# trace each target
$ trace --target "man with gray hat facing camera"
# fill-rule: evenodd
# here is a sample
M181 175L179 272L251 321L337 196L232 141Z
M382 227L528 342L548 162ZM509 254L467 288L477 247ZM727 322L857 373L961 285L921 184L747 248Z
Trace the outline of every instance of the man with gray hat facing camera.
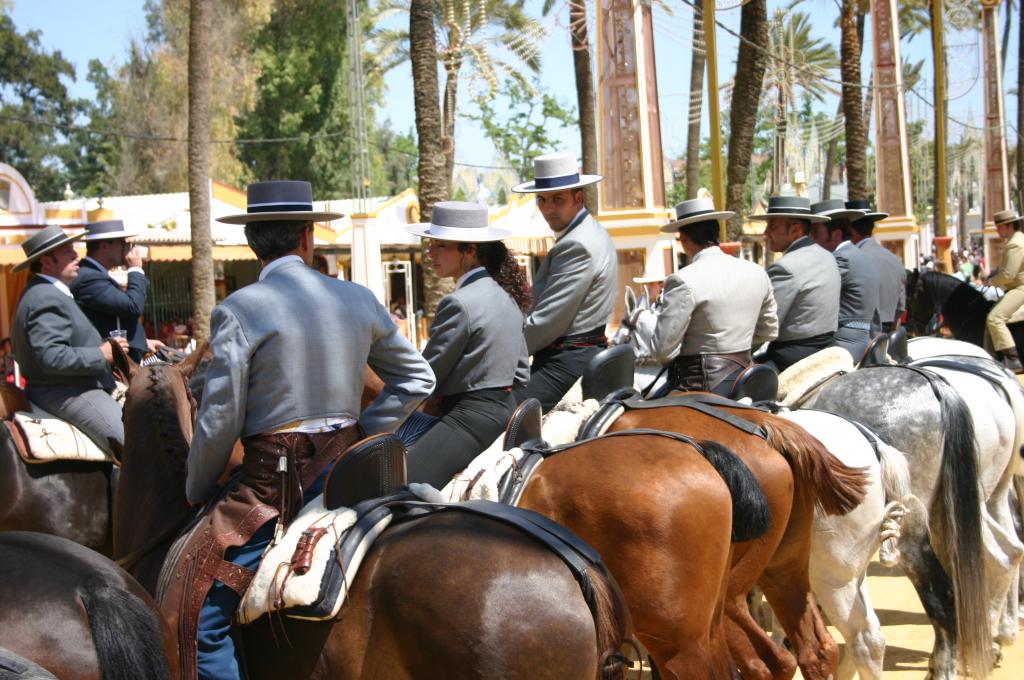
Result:
M142 268L141 256L136 248L127 243L127 239L138 234L126 231L122 220L109 220L87 224L85 230L86 257L81 261L78 275L70 286L76 301L103 337L123 336L127 338L130 356L137 362L148 352L163 345L158 341L148 341L140 319L143 312L149 282ZM108 273L119 265L127 267L127 286L124 290Z
M583 374L591 358L608 344L604 329L612 314L618 287L618 262L616 250L609 236L584 207L584 187L602 180L602 176L580 174L575 156L567 153L552 153L534 158L535 179L512 187L514 193L536 193L537 207L554 233L556 242L542 263L534 279L532 291L532 310L526 318L525 329L528 351L533 357L529 385L514 393L518 403L530 397L538 398L545 413L554 406Z
M720 221L731 218L734 212L716 211L711 199L695 199L679 203L675 208L677 219L661 228L662 232L677 233L681 246L691 260L690 264L667 278L663 295L663 302L652 339L652 354L662 365L671 362L668 374L668 384L672 389L710 391L728 397L737 375L751 363L751 348L774 339L778 331L776 305L768 276L761 267L724 253L719 247Z
M26 380L26 393L33 403L78 427L102 449L119 457L124 440L122 409L110 395L115 383L110 368L113 361L112 347L100 334L74 301L69 286L79 271L78 257L72 244L83 235L67 236L58 226L47 226L21 244L27 258L13 270L29 268L33 273L18 303L13 320L12 340L15 357ZM128 346L125 338L116 338L116 342L127 352Z
M773 365L781 372L798 361L832 344L837 327L841 282L837 264L831 254L812 241L809 235L812 223L827 222L830 218L812 214L808 198L775 196L770 198L766 214L749 216L750 220L766 220L765 236L767 245L772 251L784 255L767 269L776 303L779 322L779 337L770 343L760 362Z
M857 248L850 239L850 220L860 218L864 213L846 208L843 199L833 199L814 204L810 208L815 215L828 217L830 221L812 224L810 236L817 244L833 254L839 269L841 281L838 324L834 344L847 350L851 355L855 363L861 359L873 335L872 330L878 326L879 272L871 256Z
M1004 241L999 269L988 277L988 284L1002 288L1006 291L1004 296L996 303L987 316L986 325L994 350L1006 368L1017 373L1024 372L1018 351L1012 336L1007 327L1007 322L1024 303L1024 234L1020 230L1023 219L1012 209L997 212L993 217L998 234Z

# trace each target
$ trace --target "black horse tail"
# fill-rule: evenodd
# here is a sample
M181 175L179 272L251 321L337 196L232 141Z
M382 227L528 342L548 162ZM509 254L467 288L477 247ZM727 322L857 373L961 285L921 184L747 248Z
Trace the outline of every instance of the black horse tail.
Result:
M101 680L137 680L141 678L156 680L170 680L171 675L162 640L161 627L157 612L136 595L97 578L92 578L79 587L79 595L85 607L101 672Z
M942 454L938 481L930 512L932 530L943 538L944 565L948 566L954 587L957 636L961 656L970 674L984 676L992 666L991 638L988 616L988 591L983 564L981 501L979 488L978 451L972 417L965 402L944 379L930 377L929 381L940 405L941 420L944 425Z
M755 539L761 536L768 530L771 520L770 511L766 497L758 482L746 464L728 448L716 441L698 441L698 449L724 480L732 495L732 542L741 542Z

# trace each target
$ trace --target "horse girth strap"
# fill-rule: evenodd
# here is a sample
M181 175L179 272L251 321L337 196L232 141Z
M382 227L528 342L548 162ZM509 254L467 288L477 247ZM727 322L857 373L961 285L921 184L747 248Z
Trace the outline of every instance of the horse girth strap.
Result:
M757 436L763 439L767 439L767 433L760 425L744 418L724 411L720 407L724 407L762 412L767 412L763 409L743 404L716 395L706 394L676 394L653 400L642 400L635 397L619 401L627 409L646 409L668 407L681 407L693 409L723 422L747 434Z

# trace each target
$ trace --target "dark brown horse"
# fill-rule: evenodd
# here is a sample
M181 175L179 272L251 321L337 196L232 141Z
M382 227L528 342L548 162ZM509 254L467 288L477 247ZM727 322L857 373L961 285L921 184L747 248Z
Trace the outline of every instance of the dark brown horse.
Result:
M838 673L838 647L827 631L810 588L808 568L815 503L831 514L844 514L860 504L868 481L861 470L844 466L815 439L797 425L768 413L754 410L726 409L763 427L766 439L747 433L700 411L681 407L628 410L611 425L611 431L645 428L661 429L719 442L733 450L749 466L768 499L772 519L770 531L759 539L734 546L726 606L729 647L744 679L768 680L792 677L796 670L792 656L771 640L750 615L745 598L755 583L760 585L795 649L796 659L804 678L823 680Z
M110 504L112 464L99 462L61 461L28 464L21 457L6 423L0 423L0 500L0 531L18 530L39 532L63 537L108 555L111 550ZM25 411L31 408L23 391L6 384L0 384L0 418L10 419L15 411Z
M0 646L38 664L62 680L168 680L177 676L176 642L148 593L130 576L107 558L65 539L43 534L24 532L3 532L0 538Z
M574 578L559 558L532 539L508 527L465 513L440 513L389 528L374 545L350 587L349 598L337 620L320 623L265 617L243 630L245 657L250 677L285 678L592 678L622 675L621 664L606 663L628 635L628 613L613 581L602 573L592 574L598 605L593 616ZM191 363L176 367L155 365L139 369L132 381L125 412L126 442L120 490L115 515L115 555L139 558L131 570L152 592L169 541L190 514L184 495L185 465L195 408L186 383Z

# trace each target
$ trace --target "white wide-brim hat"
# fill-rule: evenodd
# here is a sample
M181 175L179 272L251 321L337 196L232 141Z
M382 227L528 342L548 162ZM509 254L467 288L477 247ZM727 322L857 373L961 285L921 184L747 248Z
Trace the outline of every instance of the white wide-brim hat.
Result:
M766 221L773 218L785 218L805 220L811 223L819 223L831 221L829 217L812 213L809 200L805 197L781 196L770 196L766 213L748 216L749 221Z
M107 220L86 224L83 240L87 242L104 240L123 239L132 238L140 235L142 232L130 232L126 231L122 220Z
M511 231L490 226L488 222L488 210L486 206L475 203L453 201L437 202L433 207L431 215L431 222L406 225L407 231L418 236L439 240L463 242L488 242L501 240L512 235Z
M713 200L709 198L697 198L678 203L675 207L675 213L677 219L661 227L660 231L666 233L672 233L689 224L708 221L719 221L732 218L736 213L729 211L716 211Z
M271 221L305 221L324 222L342 218L343 214L334 212L314 211L313 206L311 186L309 182L296 180L274 180L250 184L247 188L247 212L216 218L218 222L233 224L244 224Z
M511 191L515 193L540 193L574 189L582 187L602 181L604 176L597 175L581 174L576 157L572 154L564 152L558 152L534 157L534 180L522 183L512 187Z
M645 270L640 276L633 277L632 281L637 284L658 283L663 283L666 277L662 274Z
M51 252L64 244L77 241L84 236L84 232L76 235L67 235L58 225L48 225L26 240L21 244L26 259L13 267L12 271L20 271L26 268L39 258Z

